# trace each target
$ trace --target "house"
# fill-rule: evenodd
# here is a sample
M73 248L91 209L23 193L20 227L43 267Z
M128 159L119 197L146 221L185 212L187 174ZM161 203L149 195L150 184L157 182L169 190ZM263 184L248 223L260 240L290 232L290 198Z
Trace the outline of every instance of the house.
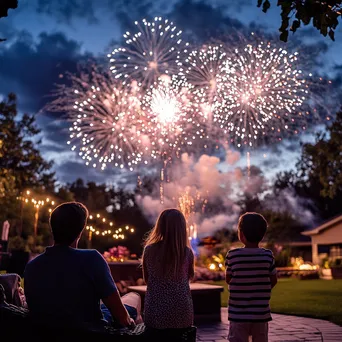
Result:
M310 237L299 234L293 237L292 241L278 241L273 243L274 249L279 251L285 248L289 250L290 257L302 257L304 261L311 261L311 241ZM222 243L218 241L214 238L209 236L200 240L198 246L198 250L200 255L211 256L213 253L213 248L219 249L225 247ZM236 241L230 243L230 248L238 248L243 246L242 242ZM267 241L263 241L260 243L260 247L269 248Z
M334 259L342 257L342 214L332 219L311 230L302 232L302 235L307 236L311 238L312 262L315 264L320 264L323 257L328 257Z

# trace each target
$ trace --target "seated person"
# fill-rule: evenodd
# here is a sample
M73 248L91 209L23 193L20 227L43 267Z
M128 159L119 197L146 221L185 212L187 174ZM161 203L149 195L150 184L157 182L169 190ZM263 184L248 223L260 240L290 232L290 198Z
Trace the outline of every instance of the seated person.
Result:
M146 326L149 330L177 329L186 329L192 326L194 318L193 305L189 282L194 275L194 256L189 244L185 217L178 209L166 209L160 215L155 226L151 231L146 241L143 256L143 273L147 288L145 299L144 321Z
M76 202L68 202L60 205L52 211L49 221L54 240L53 246L46 248L45 252L38 256L27 264L24 274L24 286L27 303L31 314L42 319L48 319L52 318L74 324L105 322L101 306L101 301L105 306L107 319L109 311L115 322L124 327L132 327L135 323L134 319L130 317L129 312L138 319L140 319L140 296L134 293L127 295L126 298L130 305L125 306L112 277L108 264L98 251L77 249L78 242L88 219L88 210L83 204Z

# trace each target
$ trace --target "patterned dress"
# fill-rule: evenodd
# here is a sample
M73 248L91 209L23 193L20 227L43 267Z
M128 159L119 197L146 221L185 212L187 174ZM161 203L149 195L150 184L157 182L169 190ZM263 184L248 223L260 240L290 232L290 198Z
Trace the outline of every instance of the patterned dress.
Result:
M161 262L158 258L158 251L161 243L157 243L146 247L145 249L143 262L148 274L148 281L144 307L144 321L147 327L158 329L177 328L185 328L193 325L193 306L189 282L190 273L194 260L194 255L190 248L187 248L184 262L180 272L175 276L171 275L163 276L162 270L163 266Z

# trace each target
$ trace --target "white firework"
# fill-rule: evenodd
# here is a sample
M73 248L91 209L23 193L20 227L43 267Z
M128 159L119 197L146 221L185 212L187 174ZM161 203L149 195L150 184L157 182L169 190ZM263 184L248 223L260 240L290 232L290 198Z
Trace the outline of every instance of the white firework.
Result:
M108 56L111 65L110 69L116 78L121 78L124 84L133 80L137 81L139 86L148 87L158 80L161 75L172 75L177 69L176 59L178 51L182 45L181 33L171 21L156 16L152 22L143 19L141 23L137 21L135 23L137 29L136 33L126 32L123 36L127 45L115 49Z
M179 76L192 85L192 91L194 96L193 103L203 115L211 119L212 109L213 103L216 97L218 87L217 83L219 80L217 76L221 69L222 65L226 59L226 53L221 44L217 45L213 45L203 46L202 48L193 50L189 53L183 61L179 61Z
M71 124L69 129L70 133L70 139L67 143L71 146L71 150L78 150L79 155L87 165L104 169L109 165L120 168L126 168L132 171L141 163L147 164L149 157L149 139L140 131L143 126L140 110L140 94L136 89L125 87L120 81L113 82L109 74L101 72L94 66L91 72L81 72L80 76L70 75L71 86L61 86L57 92L57 99L49 105L52 110L66 113L67 119Z
M201 138L203 133L199 132L198 125L199 127L198 117L195 116L191 100L191 93L187 84L181 80L174 77L172 78L161 78L153 85L148 89L142 101L142 110L145 117L144 122L145 126L144 131L151 139L153 148L151 150L154 157L157 155L170 154L181 149L181 146L191 146L195 140Z
M281 140L287 131L298 128L305 120L305 115L298 110L306 99L308 92L301 70L297 68L296 63L298 53L289 54L285 49L272 47L270 43L261 42L256 45L249 44L242 49L237 48L224 62L218 75L218 89L214 104L214 122L229 135L230 141L239 147L243 146L254 147L263 140Z

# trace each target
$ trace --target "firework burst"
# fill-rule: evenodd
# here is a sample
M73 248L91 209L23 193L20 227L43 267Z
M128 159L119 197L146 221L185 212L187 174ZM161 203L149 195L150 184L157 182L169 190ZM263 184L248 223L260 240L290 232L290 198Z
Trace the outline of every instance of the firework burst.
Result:
M184 60L185 61L179 61L179 76L184 79L193 86L194 105L198 106L198 110L211 120L212 106L217 93L218 74L222 65L226 59L226 54L221 44L216 46L208 45L209 46L204 46L200 49L192 50Z
M80 155L87 165L104 169L110 164L116 167L133 170L139 163L147 163L148 158L143 157L148 150L147 138L141 131L142 123L139 108L140 104L139 95L136 89L124 87L120 82L113 82L108 74L104 73L93 67L91 72L81 72L79 76L70 75L71 86L62 86L57 93L57 98L49 107L55 110L66 112L68 121L70 121L70 138L68 142L72 150L78 150Z
M162 155L166 155L170 156L173 152L177 152L181 146L189 146L193 145L194 141L203 137L205 133L201 130L198 118L195 114L191 100L191 93L187 84L175 77L171 78L165 77L160 79L148 89L143 99L141 108L144 116L145 127L144 128L145 133L151 138L152 144L152 156Z
M140 86L150 87L161 75L171 75L178 69L176 64L178 51L182 43L181 35L182 31L178 30L174 24L168 20L160 17L155 17L153 21L149 22L144 18L141 23L136 20L135 24L138 32L133 33L127 32L123 35L127 46L114 49L111 54L107 54L111 64L110 70L117 78L121 78L124 84L128 81L136 80Z
M298 111L308 96L308 89L301 70L297 68L296 63L298 53L289 54L285 49L273 47L270 43L261 42L255 45L249 44L243 49L239 48L235 49L222 65L220 69L217 95L215 100L214 121L230 137L230 141L239 147L245 146L254 147L260 142L274 139L279 140L288 132L293 131L297 133L297 129L305 123L305 114Z

